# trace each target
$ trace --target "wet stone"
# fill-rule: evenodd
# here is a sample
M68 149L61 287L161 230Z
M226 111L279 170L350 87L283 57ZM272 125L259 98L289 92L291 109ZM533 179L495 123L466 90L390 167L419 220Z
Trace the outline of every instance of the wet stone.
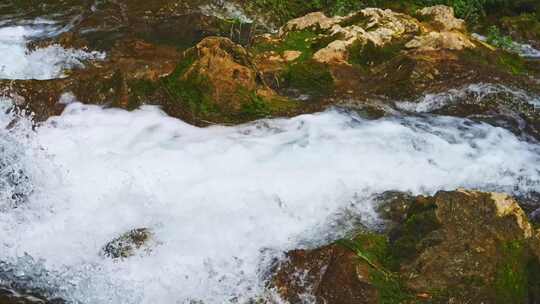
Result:
M114 259L122 258L126 258L135 255L138 251L151 252L150 244L153 239L153 233L147 228L139 228L130 231L113 240L104 246L102 250L102 255Z

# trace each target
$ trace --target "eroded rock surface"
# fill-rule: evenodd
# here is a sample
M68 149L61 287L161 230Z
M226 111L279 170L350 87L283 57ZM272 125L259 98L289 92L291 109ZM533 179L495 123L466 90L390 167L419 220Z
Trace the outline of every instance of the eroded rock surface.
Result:
M382 205L382 209L397 225L392 228L388 236L362 232L351 240L345 240L314 250L297 250L287 253L288 259L277 269L273 282L280 294L294 303L299 303L298 294L313 295L317 303L378 303L393 300L397 303L484 303L534 303L540 299L538 270L540 266L540 233L532 228L524 212L513 198L505 194L459 190L450 192L440 192L432 197L411 197L388 192L384 197L398 201ZM339 287L324 288L335 284Z

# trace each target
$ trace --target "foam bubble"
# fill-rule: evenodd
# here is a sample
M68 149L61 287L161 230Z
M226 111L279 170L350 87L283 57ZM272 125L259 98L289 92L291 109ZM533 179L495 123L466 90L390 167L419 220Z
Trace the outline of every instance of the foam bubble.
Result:
M131 112L70 103L62 115L50 119L33 133L26 131L29 142L18 145L27 157L18 160L31 174L29 181L35 189L22 209L9 209L0 213L0 230L2 234L0 258L14 269L22 269L33 285L50 288L54 294L70 300L86 303L183 303L198 300L208 303L243 302L270 292L265 289L265 280L270 262L289 249L316 245L337 237L357 222L377 224L371 196L389 189L429 194L439 190L461 187L522 193L538 189L540 181L539 146L520 140L506 130L485 124L450 117L390 118L368 121L346 112L335 110L287 119L264 120L242 126L198 128L169 117L153 106ZM148 255L143 254L118 262L99 256L102 246L128 230L146 226L154 231L159 244Z
M46 79L61 78L66 76L64 72L69 69L84 67L83 62L87 60L100 60L104 59L104 53L96 52L88 52L83 50L71 49L65 49L58 45L53 45L31 51L27 49L26 45L30 39L34 39L38 37L50 35L51 30L49 26L26 25L24 26L13 26L0 28L0 63L0 79L37 79L42 80Z
M467 99L479 102L487 98L502 94L515 102L523 104L530 104L540 109L540 97L528 93L522 90L509 87L501 84L485 83L477 83L464 86L460 88L454 89L439 93L433 93L427 94L414 101L404 101L396 102L396 108L407 111L421 113L429 113L443 108L446 106L462 102Z

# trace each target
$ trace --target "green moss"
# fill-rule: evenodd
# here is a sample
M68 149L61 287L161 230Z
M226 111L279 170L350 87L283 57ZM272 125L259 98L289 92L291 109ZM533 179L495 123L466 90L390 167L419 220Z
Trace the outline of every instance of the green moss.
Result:
M540 302L540 260L534 256L529 259L526 267L527 271L528 287L528 299L530 303L536 303Z
M128 106L128 110L132 110L137 108L150 97L155 94L159 87L157 83L149 80L143 79L139 79L128 82L128 86L130 89L129 102Z
M361 262L364 262L371 266L370 275L371 282L377 289L379 293L379 303L384 304L396 304L403 303L415 297L407 291L398 275L396 275L393 271L397 270L399 266L390 249L388 238L384 235L372 233L361 233L352 240L341 240L337 243L348 248L355 252L359 257Z
M323 96L332 93L334 89L334 80L327 66L313 61L307 61L305 62L300 62L289 65L281 75L285 87L299 90L301 93L305 93L314 96Z
M232 116L232 120L240 120L240 121L257 119L275 115L285 115L292 112L293 113L298 112L301 106L300 102L277 96L270 98L264 98L253 91L239 90L239 96L245 96L245 100L239 113L240 119L236 119Z
M372 284L376 287L379 292L379 304L400 304L414 299L414 296L407 292L403 284L399 279L394 276L388 276L378 271L370 272L370 277Z
M499 28L495 26L491 26L488 30L487 42L496 47L499 48L507 50L513 50L514 48L514 43L511 37L502 34Z
M416 203L412 205L408 211L409 215L404 223L397 230L393 232L394 236L393 245L392 247L393 253L400 262L412 258L417 255L422 248L434 245L435 244L430 244L422 243L422 240L430 233L440 227L440 223L437 218L435 212L436 205L428 201L427 203Z
M495 284L497 303L511 303L522 302L527 298L528 292L527 258L525 245L520 241L513 241L504 244L501 246L501 250L503 257L503 262L498 267Z
M174 72L170 75L161 79L160 81L162 86L169 97L174 101L182 102L187 105L191 113L205 115L214 112L218 110L212 101L211 95L212 87L208 79L202 75L186 73L194 62L195 58L192 56L187 55L177 66Z
M305 60L312 57L313 54L319 49L326 45L321 45L320 41L317 40L318 35L316 32L309 30L303 30L301 31L297 31L289 32L284 38L282 42L278 43L271 43L265 42L254 45L251 50L256 53L260 53L269 51L273 51L282 54L286 51L290 50L299 51L302 53L300 60Z
M502 69L509 72L514 75L522 75L527 73L526 64L522 58L518 55L506 52L502 52L498 57L497 62L498 66Z
M357 65L364 67L374 66L387 61L393 58L398 55L403 48L403 43L393 43L382 47L376 46L373 42L369 41L365 44L358 41L353 44L349 49L349 57L348 59L349 63Z
M246 115L251 118L260 118L264 117L269 116L272 112L268 102L261 97L256 94L256 92L247 92L247 101L242 105L241 114Z
M523 58L516 54L501 50L494 52L480 49L478 50L467 50L462 52L461 55L462 60L475 64L479 64L487 66L491 68L495 67L497 70L514 75L524 75L528 73L527 65Z

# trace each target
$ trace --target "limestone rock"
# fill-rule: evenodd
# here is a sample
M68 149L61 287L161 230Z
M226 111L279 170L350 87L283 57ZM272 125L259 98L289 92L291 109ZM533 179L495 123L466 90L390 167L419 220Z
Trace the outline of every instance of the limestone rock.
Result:
M396 39L408 39L420 30L420 23L412 17L389 10L384 10L376 8L367 8L345 17L324 18L322 13L318 13L318 22L313 23L319 28L328 30L327 36L336 38L326 46L317 51L313 57L316 61L323 63L346 63L348 56L348 51L351 46L356 43L360 43L364 44L370 42L378 46L383 46L391 42ZM295 26L290 25L286 25L284 29L288 30L296 28L298 22L294 22Z
M454 30L461 31L465 31L465 21L461 19L455 17L454 10L453 8L448 6L442 5L435 5L437 6L427 7L422 9L417 13L424 19L432 26L439 31L450 31Z
M364 18L366 18L364 28L367 32L366 38L372 41L376 45L381 46L392 41L393 39L400 38L406 38L407 36L415 34L419 31L420 27L419 21L410 16L392 11L388 9L384 10L376 8L367 8L360 11Z
M476 46L467 36L461 33L457 32L430 32L428 34L416 37L410 41L405 45L406 48L415 49L419 51L453 50L459 51L461 50L475 48Z
M289 31L301 31L307 29L318 29L327 30L331 28L336 24L340 22L344 17L327 17L324 13L320 12L314 12L306 15L289 21L280 29L280 33L283 34Z

